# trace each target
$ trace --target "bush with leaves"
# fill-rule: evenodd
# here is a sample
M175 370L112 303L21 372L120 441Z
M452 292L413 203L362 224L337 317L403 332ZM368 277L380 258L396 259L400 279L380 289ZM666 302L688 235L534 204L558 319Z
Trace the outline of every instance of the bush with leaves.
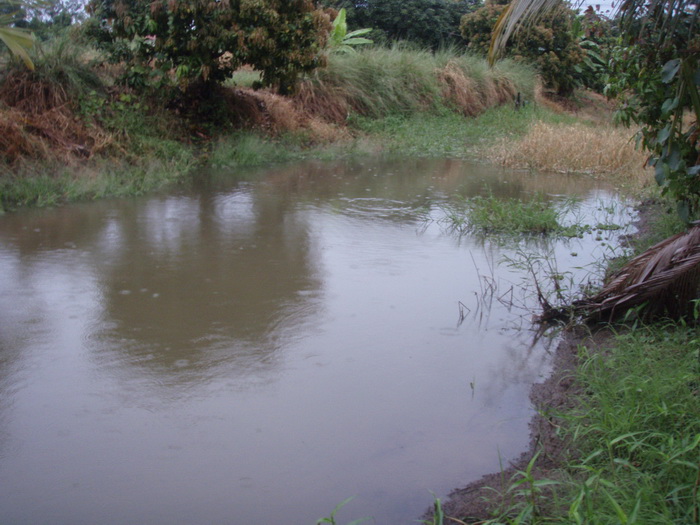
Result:
M621 21L637 28L619 40L619 45L614 51L611 74L607 94L622 101L617 115L624 124L640 124L639 141L651 154L649 163L655 168L655 178L665 193L671 194L678 202L679 215L686 220L700 211L700 144L698 126L700 118L700 95L697 90L700 80L700 35L695 34L697 2L681 1L669 7L663 2L656 0L638 9L635 17Z
M537 67L546 85L564 96L570 94L579 83L580 67L584 60L585 55L571 27L576 15L571 9L562 6L546 14L535 23L517 35L508 45L507 55L515 59L531 62ZM487 0L483 7L462 17L460 29L469 49L477 52L486 54L490 46L493 27L507 6L507 0Z
M312 70L324 62L323 51L330 27L330 18L327 13L316 8L311 0L92 0L88 7L91 17L89 32L110 54L113 61L124 61L128 64L132 83L155 85L169 81L173 75L182 86L213 84L227 79L242 65L247 64L262 72L262 84L278 87L281 92L293 91L299 73Z
M442 46L461 44L459 25L461 16L478 6L479 0L336 0L325 2L330 6L338 9L343 8L347 9L347 22L350 27L367 27L373 29L372 36L373 40L387 44L399 40L411 41L421 47L436 50Z
M622 103L619 115L622 122L641 125L640 142L651 154L649 163L655 168L656 180L663 190L677 199L679 215L686 220L700 212L700 93L700 36L697 32L699 7L698 0L625 0L621 5L615 21L620 29L619 46L614 50L607 94L618 97ZM506 47L510 37L546 13L558 8L558 0L513 0L494 29L493 43L489 51L489 57L492 62Z

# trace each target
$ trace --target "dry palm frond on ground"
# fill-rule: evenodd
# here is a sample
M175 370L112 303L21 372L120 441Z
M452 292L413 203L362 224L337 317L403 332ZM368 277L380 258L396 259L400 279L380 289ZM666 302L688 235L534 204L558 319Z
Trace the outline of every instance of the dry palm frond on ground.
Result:
M681 318L693 313L694 301L698 296L698 288L700 284L700 225L696 224L687 231L670 237L655 245L633 259L611 277L606 285L596 294L573 303L570 308L573 312L590 320L610 321L623 317L631 310L640 308L640 314L647 318L666 316L672 318ZM544 321L561 317L567 309L546 308L540 319Z

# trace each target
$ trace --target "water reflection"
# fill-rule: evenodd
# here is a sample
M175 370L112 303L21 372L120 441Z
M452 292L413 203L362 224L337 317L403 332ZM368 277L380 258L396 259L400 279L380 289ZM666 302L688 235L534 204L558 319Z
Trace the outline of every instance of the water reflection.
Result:
M112 218L120 225L117 234L121 248L109 257L102 283L104 310L95 334L104 352L119 352L116 362L147 367L151 373L173 375L183 380L200 381L223 362L228 362L229 370L241 375L274 366L275 354L280 348L279 332L296 325L300 331L316 309L319 282L312 259L313 251L307 225L296 219L286 198L269 195L255 196L244 187L224 195L203 193L194 198L184 196L151 200L142 207Z
M507 172L459 161L422 159L399 162L377 159L334 163L311 162L251 172L249 182L232 182L226 173L202 177L196 189L150 198L76 205L59 209L10 214L0 219L0 479L0 522L143 523L311 523L353 493L356 516L373 515L378 523L409 523L430 503L430 489L440 494L499 466L500 457L516 456L527 441L528 385L547 374L549 350L544 340L533 342L525 296L509 305L496 300L479 312L472 301L483 292L483 277L490 276L504 290L528 278L516 269L496 267L504 255L514 256L515 247L467 236L456 238L425 218L437 213L447 198L485 193L513 197L544 191L552 198L575 192L592 210L604 192L588 179ZM595 250L589 238L549 246L562 267L585 266ZM472 306L473 314L460 323L458 302Z

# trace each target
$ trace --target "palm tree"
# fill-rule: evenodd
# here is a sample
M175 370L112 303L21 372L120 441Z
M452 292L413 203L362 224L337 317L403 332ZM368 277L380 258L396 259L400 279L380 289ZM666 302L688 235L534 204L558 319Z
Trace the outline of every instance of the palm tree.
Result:
M35 38L32 32L26 29L15 27L13 25L15 18L16 12L0 13L0 40L8 47L12 54L21 58L27 67L33 71L34 65L27 51L32 48L35 42Z

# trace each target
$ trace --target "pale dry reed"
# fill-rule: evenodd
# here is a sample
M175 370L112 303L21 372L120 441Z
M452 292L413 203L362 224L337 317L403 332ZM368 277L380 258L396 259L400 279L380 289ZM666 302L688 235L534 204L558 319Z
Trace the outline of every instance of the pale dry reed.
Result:
M549 124L537 121L523 138L518 140L507 138L500 141L486 153L487 159L510 168L569 173L583 173L610 178L615 183L633 188L640 189L649 184L653 179L650 168L645 167L648 154L635 147L634 132L630 129L607 125L591 126L579 124Z

